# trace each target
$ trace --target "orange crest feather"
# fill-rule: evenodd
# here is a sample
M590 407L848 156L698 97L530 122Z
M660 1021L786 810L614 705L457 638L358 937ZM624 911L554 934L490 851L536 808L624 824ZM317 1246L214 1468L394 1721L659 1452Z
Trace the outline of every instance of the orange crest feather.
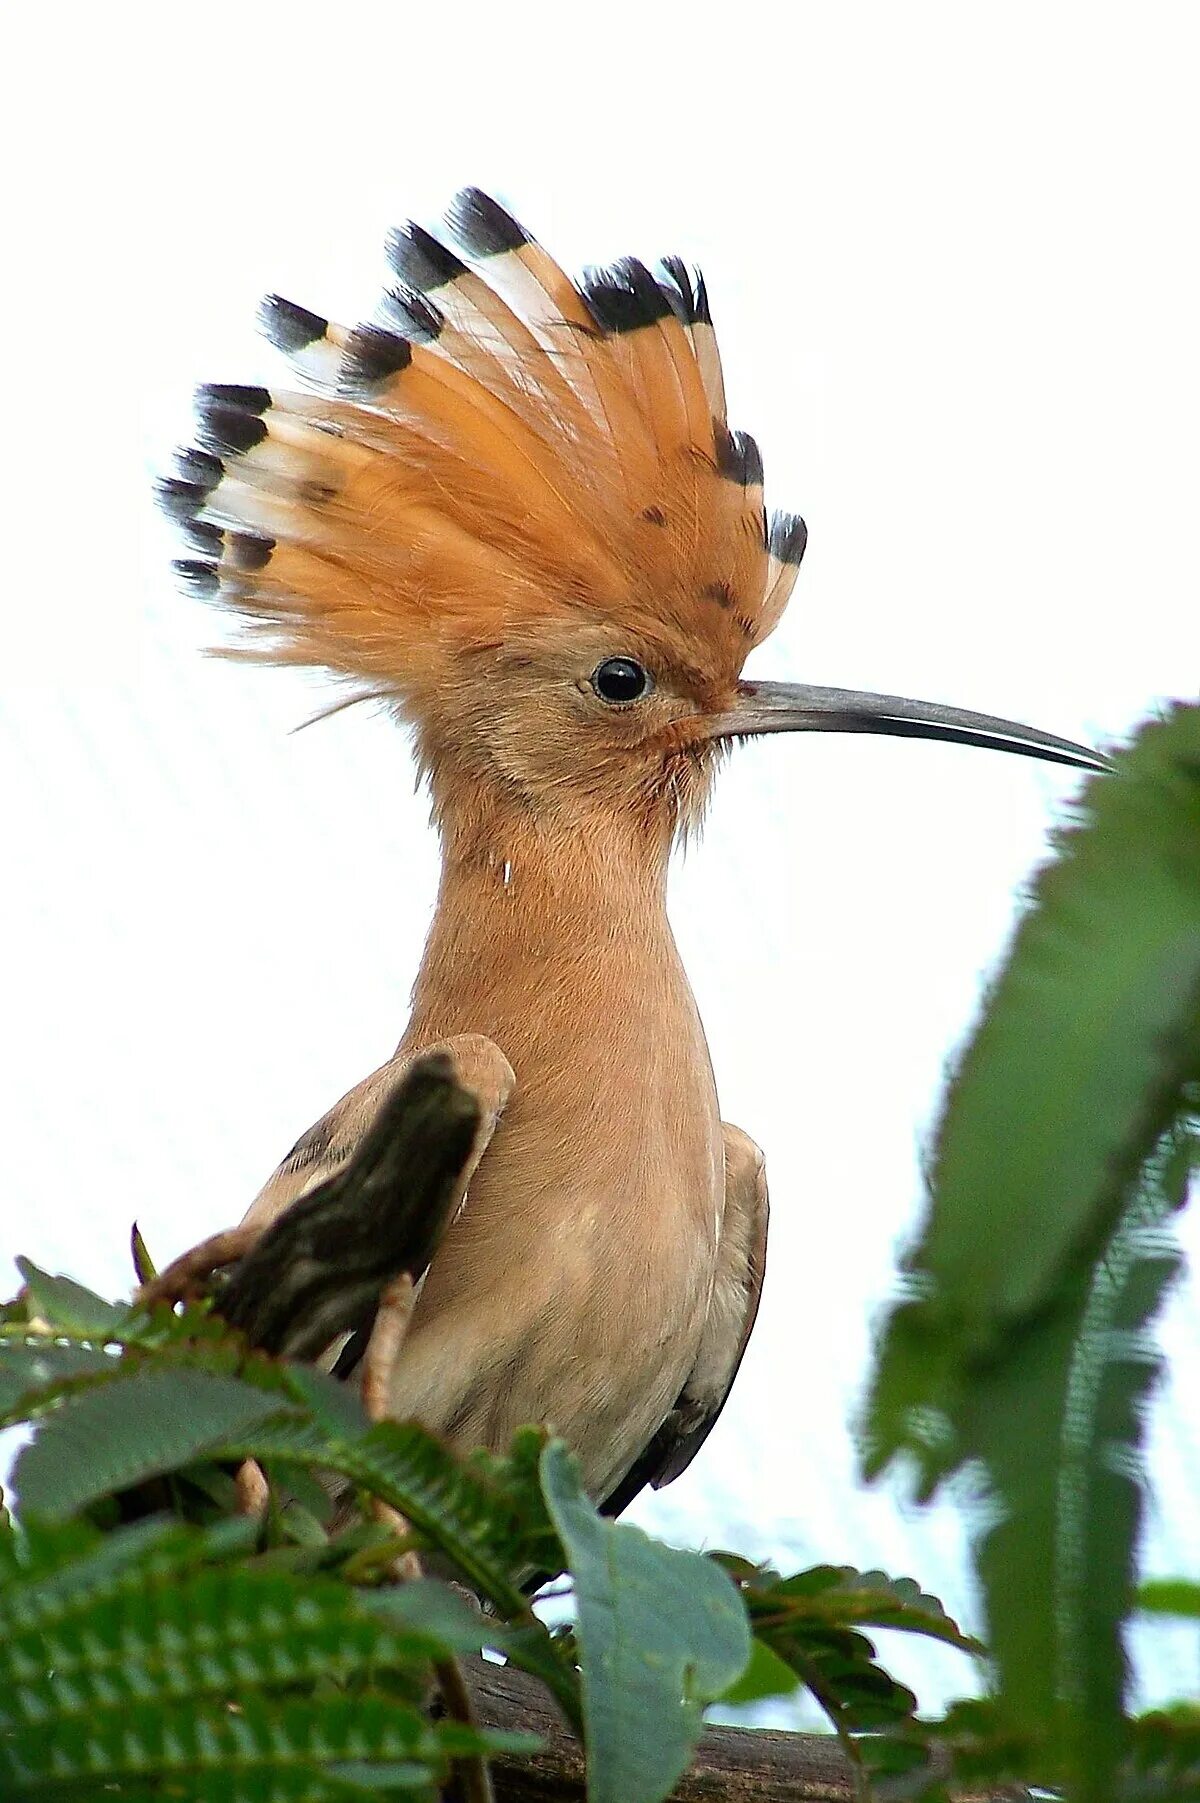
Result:
M177 566L186 581L239 611L264 642L242 654L315 665L364 679L417 706L458 654L498 641L511 629L580 613L681 649L715 674L732 676L781 615L804 548L804 523L791 515L764 516L761 461L753 441L727 429L720 359L703 282L670 257L657 275L631 258L574 283L497 203L472 188L457 197L444 228L457 250L414 224L393 235L387 249L400 284L384 298L383 322L348 331L274 296L263 305L263 326L305 384L298 392L210 385L197 396L201 448L180 453L180 474L160 485L164 505L184 523L194 555Z

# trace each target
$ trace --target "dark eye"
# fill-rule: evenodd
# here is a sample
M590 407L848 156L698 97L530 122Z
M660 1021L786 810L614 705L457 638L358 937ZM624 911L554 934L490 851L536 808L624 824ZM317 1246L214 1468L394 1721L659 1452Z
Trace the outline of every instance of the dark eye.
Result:
M653 685L650 675L641 664L627 657L614 657L605 660L597 666L591 677L592 686L597 695L606 702L618 704L636 701L649 692Z

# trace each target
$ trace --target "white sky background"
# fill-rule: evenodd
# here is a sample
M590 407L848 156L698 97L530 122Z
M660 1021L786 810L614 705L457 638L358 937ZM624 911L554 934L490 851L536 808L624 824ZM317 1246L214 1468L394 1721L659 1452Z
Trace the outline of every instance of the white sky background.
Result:
M4 1247L116 1292L128 1287L127 1232L135 1216L159 1262L234 1218L294 1137L395 1046L434 894L435 847L400 733L362 709L289 737L328 693L312 680L203 661L221 623L169 585L170 537L151 516L148 484L186 424L193 383L278 376L252 329L256 299L269 288L341 317L369 314L383 277L383 231L410 214L429 221L464 181L496 191L567 265L678 249L705 268L725 359L732 420L761 439L771 503L804 511L811 543L788 616L750 673L907 693L1005 714L1084 741L1117 741L1166 696L1195 692L1200 290L1196 262L1198 17L1191 6L832 5L816 7L497 7L117 6L90 23L23 21L9 40L6 421L10 455L0 738L10 870L4 888ZM688 1476L635 1513L669 1536L803 1563L824 1559L911 1573L970 1617L958 1518L857 1487L848 1427L895 1255L919 1202L919 1158L947 1060L967 1028L1075 778L1019 758L892 739L777 737L739 752L723 778L705 839L674 874L673 918L709 1033L724 1110L766 1148L773 1200L771 1262L760 1325L728 1413ZM1191 1289L1176 1296L1165 1330L1175 1381L1156 1411L1149 1567L1196 1574L1200 1340ZM1155 1633L1143 1646L1151 1695L1198 1687L1195 1637ZM972 1678L948 1653L917 1664L929 1703Z

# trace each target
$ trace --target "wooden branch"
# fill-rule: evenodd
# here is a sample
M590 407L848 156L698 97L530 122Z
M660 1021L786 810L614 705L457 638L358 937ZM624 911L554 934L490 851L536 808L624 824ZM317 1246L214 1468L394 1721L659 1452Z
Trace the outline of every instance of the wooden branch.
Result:
M853 1803L858 1794L854 1771L832 1735L720 1727L705 1728L692 1767L672 1793L672 1803ZM526 1674L479 1659L463 1661L477 1718L482 1725L505 1730L520 1729L537 1733L545 1741L542 1751L531 1759L503 1754L491 1760L496 1803L584 1803L586 1791L582 1750L541 1685ZM1000 1788L985 1792L952 1791L957 1803L1008 1803L1028 1796L1024 1788Z
M671 1795L681 1803L784 1803L800 1803L853 1803L855 1789L852 1771L833 1737L728 1728L706 1729L692 1769ZM491 1760L497 1803L585 1803L585 1783L582 1750L541 1685L526 1674L481 1660L464 1661L478 1720L487 1727L533 1731L544 1739L544 1749L532 1759L500 1755Z
M455 1079L450 1057L438 1052L418 1059L388 1099L346 1166L291 1204L244 1255L213 1299L220 1314L266 1352L298 1359L314 1359L343 1333L369 1330L384 1286L404 1274L415 1282L423 1275L443 1231L472 1148L479 1117L478 1103Z

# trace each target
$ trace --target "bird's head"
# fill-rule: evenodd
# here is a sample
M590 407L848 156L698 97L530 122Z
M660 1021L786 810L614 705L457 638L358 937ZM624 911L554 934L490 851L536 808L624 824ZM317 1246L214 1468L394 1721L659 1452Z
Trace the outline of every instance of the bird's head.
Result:
M240 611L256 638L240 654L325 667L385 698L410 723L442 817L499 807L574 822L621 816L665 840L699 816L721 748L741 737L786 730L866 731L952 739L1095 768L1100 761L1084 748L1002 720L900 698L743 680L745 657L777 624L794 582L807 535L797 515L764 513L761 460L753 440L727 427L722 372L703 281L670 257L655 274L631 258L574 283L502 208L475 189L459 196L439 236L409 225L388 242L397 284L385 297L380 322L348 331L277 297L264 303L263 325L302 378L297 392L213 385L199 391L199 447L181 452L179 474L162 485L163 502L185 525L192 554L178 566L186 581Z

